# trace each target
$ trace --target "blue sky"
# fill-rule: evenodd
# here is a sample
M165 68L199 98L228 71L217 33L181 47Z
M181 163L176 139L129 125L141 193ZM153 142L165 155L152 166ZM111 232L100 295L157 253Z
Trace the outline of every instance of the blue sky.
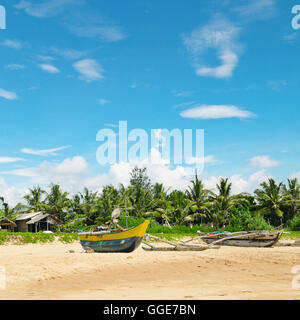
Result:
M300 175L299 160L299 103L300 99L299 80L300 31L292 28L292 7L300 2L283 0L223 1L209 0L136 1L56 0L42 1L0 0L7 13L7 30L0 30L0 102L1 114L0 191L12 204L20 199L28 187L39 184L46 186L52 181L61 183L71 193L86 186L97 190L105 183L128 182L131 164L125 163L101 167L96 160L96 153L99 143L95 138L99 129L117 127L119 120L128 120L128 129L141 128L147 131L160 128L205 129L205 168L202 178L211 189L220 176L229 176L236 192L254 190L262 180L272 176L278 180ZM175 187L187 185L183 167L168 166L162 162L161 166L151 166L147 169L152 179Z

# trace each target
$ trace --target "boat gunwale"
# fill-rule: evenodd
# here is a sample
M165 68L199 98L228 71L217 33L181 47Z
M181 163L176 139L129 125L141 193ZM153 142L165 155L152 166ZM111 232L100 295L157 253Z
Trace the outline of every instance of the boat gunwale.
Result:
M104 233L100 231L92 232L94 231L90 232L86 232L76 233L80 236L81 235L108 235L122 233L132 230L136 228L138 228L147 222L147 220L145 220L145 221L138 225L127 229L121 230L114 232L105 233L104 231ZM108 231L112 231L114 230L110 230Z

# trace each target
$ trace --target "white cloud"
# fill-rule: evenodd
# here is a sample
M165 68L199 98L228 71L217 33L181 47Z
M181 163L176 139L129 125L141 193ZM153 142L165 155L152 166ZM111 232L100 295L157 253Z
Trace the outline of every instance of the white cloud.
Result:
M28 148L22 148L21 151L22 153L41 156L46 156L50 155L55 156L58 154L55 152L59 151L72 147L70 146L64 146L60 147L51 149L41 150L36 150Z
M281 88L282 90L282 88L287 86L288 84L286 80L273 80L268 82L268 86L270 86L273 91L280 91Z
M290 176L291 179L298 178L296 179L300 179L300 172L294 172L296 173L292 173Z
M274 15L276 7L276 0L254 0L250 1L246 0L243 0L241 5L235 8L235 11L239 14L244 17L251 17L255 19L266 19L271 17Z
M215 157L214 155L209 155L202 158L192 157L188 159L185 160L185 162L189 165L195 164L199 164L203 163L206 164L217 163L219 162Z
M24 161L24 159L23 158L9 157L0 157L0 164L3 163L11 163L15 162Z
M81 74L80 78L88 82L99 80L104 78L103 75L103 69L101 65L95 60L91 59L85 59L77 62L73 64L73 66L77 72Z
M218 16L213 21L203 27L196 29L189 34L183 36L184 44L192 57L193 63L196 70L196 74L200 76L208 76L220 78L224 78L231 77L235 68L237 67L239 58L238 55L240 51L240 47L236 41L237 38L240 32L240 28L236 27L230 22ZM220 66L214 67L208 67L199 62L207 49L215 49L222 63Z
M80 51L75 49L60 49L55 47L51 47L50 49L53 53L58 55L61 56L66 59L75 60L79 59L88 53L84 51Z
M181 90L182 91L173 90L172 93L177 97L188 97L192 95L193 93L193 91Z
M23 70L25 68L24 65L14 64L8 64L10 65L6 65L5 68L5 69L12 70Z
M232 183L232 194L236 194L244 192L252 193L255 189L259 188L260 183L268 179L273 177L263 169L254 173L247 177L242 177L242 175L238 174L233 175L229 177L229 182ZM219 183L221 176L216 176L205 174L200 175L199 179L202 179L205 186L207 188L214 192L217 192L216 184Z
M238 58L237 54L233 53L233 52L229 50L227 51L223 51L220 55L219 57L223 64L219 66L214 68L206 67L198 67L196 71L196 74L200 76L209 76L219 78L231 77L233 71L236 67L238 63Z
M267 168L274 167L280 164L279 163L279 162L275 160L273 160L267 155L264 155L260 156L256 156L249 159L251 165L256 167L260 167Z
M83 24L75 26L76 25L68 25L68 29L73 33L81 37L94 38L102 40L108 42L116 42L121 40L125 38L126 36L120 27L116 26L110 26L98 24L91 24L83 23Z
M33 4L32 2L22 0L21 2L13 6L19 10L23 10L28 14L34 16L38 18L44 18L57 15L64 11L68 6L81 4L84 2L80 0L53 0L41 1L43 2Z
M39 66L43 71L54 74L60 73L60 70L54 66L49 64L40 64Z
M99 104L104 105L110 102L108 101L110 100L105 99L101 98L103 99L99 99Z
M4 46L18 50L22 48L22 43L18 41L14 40L10 40L8 39L0 43L0 45Z
M80 156L65 159L58 163L43 161L38 167L32 168L23 168L2 172L2 174L13 175L26 178L27 188L18 189L14 187L10 187L5 183L4 179L0 177L0 194L5 196L8 201L16 203L16 199L19 198L26 193L29 186L38 184L45 187L51 182L60 184L64 190L73 193L80 191L85 187L100 191L104 185L112 184L116 187L121 183L127 186L130 181L130 173L135 165L147 168L147 173L153 183L157 182L162 183L171 190L175 189L184 190L190 185L190 180L194 179L194 170L181 166L171 167L168 160L163 159L159 151L155 149L151 149L149 158L135 163L122 162L111 165L107 173L94 176L90 174L86 160ZM260 170L247 177L243 177L238 174L232 175L229 179L232 184L232 188L233 194L244 192L252 192L259 187L259 184L271 177L265 170ZM209 175L207 172L198 175L203 182L206 188L216 191L216 184L220 181L220 176ZM215 158L211 155L206 157L206 162L214 162Z
M51 56L41 55L37 55L37 58L40 60L45 61L49 62L47 61L51 61L55 60L55 58Z
M26 189L16 187L7 185L7 184L3 177L0 176L0 194L10 206L15 206L17 203L22 201L23 199L23 197L27 191Z
M188 109L181 112L180 115L185 118L204 119L210 119L231 118L248 118L253 117L256 115L251 112L246 110L243 110L236 106L228 105L200 105L202 106L197 106L193 108Z
M62 162L58 163L51 163L47 161L42 162L39 167L33 168L25 168L13 170L5 171L1 174L13 175L22 177L26 177L31 179L31 183L40 184L49 184L50 182L59 183L67 187L71 186L74 188L78 182L80 186L80 175L86 173L88 168L87 162L84 158L79 156L76 156L72 158L65 158Z
M5 90L1 88L0 89L0 97L4 98L8 100L14 100L18 99L18 97L16 93Z

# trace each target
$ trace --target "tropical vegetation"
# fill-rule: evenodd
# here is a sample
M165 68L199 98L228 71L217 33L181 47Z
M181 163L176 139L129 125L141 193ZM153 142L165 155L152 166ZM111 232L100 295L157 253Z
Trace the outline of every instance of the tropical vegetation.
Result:
M65 191L57 184L51 184L47 191L38 186L31 187L24 197L24 201L11 208L2 196L0 199L0 215L12 220L20 213L43 211L57 217L61 222L58 231L66 232L90 229L109 222L113 210L117 207L121 209L120 224L129 226L145 219L151 219L151 230L155 231L162 230L166 233L170 230L191 230L200 226L206 230L225 229L230 231L268 229L281 226L300 232L300 186L297 179L289 179L286 184L270 179L261 183L252 195L248 193L232 194L232 185L228 179L221 178L216 186L215 191L207 189L197 175L186 190L170 190L160 183L152 183L147 174L146 168L135 167L132 171L129 185L125 187L122 183L118 187L107 185L97 192L85 188L82 192L72 195Z

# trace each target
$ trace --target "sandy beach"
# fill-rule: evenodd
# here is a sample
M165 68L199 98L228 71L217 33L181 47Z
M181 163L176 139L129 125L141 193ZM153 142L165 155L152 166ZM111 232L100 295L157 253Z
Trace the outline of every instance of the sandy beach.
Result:
M141 247L132 253L119 253L109 254L85 253L79 243L67 244L57 242L49 244L8 245L0 246L1 266L5 267L6 273L6 290L0 290L0 299L176 299L300 299L300 289L292 289L292 280L295 275L291 273L291 268L296 265L300 265L300 247L294 247L280 246L272 248L250 248L222 247L217 250L208 250L200 252L145 252Z

